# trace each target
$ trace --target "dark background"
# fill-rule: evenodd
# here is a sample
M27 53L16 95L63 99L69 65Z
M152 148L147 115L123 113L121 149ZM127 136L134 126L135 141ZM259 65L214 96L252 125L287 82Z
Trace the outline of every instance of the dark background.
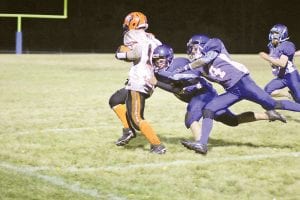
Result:
M288 0L282 1L272 0L158 0L68 0L68 19L22 19L23 53L48 52L90 52L113 53L122 42L122 23L125 16L132 11L142 11L148 18L149 27L148 31L154 33L162 42L173 46L175 52L184 53L186 43L193 34L203 33L213 37L221 38L231 53L256 53L265 49L268 42L268 32L275 23L282 23L288 26L291 39L300 49L300 0ZM24 13L47 14L63 14L63 0L0 0L0 13ZM0 52L15 52L15 33L17 29L17 18L0 18Z

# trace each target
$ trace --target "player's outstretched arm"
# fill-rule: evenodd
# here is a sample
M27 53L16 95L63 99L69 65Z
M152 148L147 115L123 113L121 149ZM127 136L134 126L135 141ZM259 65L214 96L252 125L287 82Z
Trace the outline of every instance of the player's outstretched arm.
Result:
M271 63L271 65L274 65L280 67L285 67L288 61L288 57L285 55L281 55L279 59L277 59L273 58L266 53L264 52L260 52L259 55L261 58Z

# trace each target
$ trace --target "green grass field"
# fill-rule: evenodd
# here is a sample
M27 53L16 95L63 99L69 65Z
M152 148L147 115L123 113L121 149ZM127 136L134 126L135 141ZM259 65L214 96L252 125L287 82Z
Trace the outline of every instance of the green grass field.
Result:
M190 132L184 126L185 103L179 101L173 95L157 89L146 105L145 116L155 129L168 150L166 155L149 154L149 145L141 134L126 147L118 147L113 143L121 134L121 124L108 105L108 100L111 94L122 87L128 73L130 65L114 59L114 55L81 54L33 55L9 55L1 54L0 59L0 199L33 199L38 200L53 199L57 200L82 199L178 200L211 199L240 199L293 200L300 199L300 112L279 111L288 118L288 123L262 121L246 124L233 128L216 122L210 139L208 155L202 156L186 149L180 143L180 139L192 138ZM262 87L273 77L267 64L256 55L233 55L235 59L247 65L254 79ZM263 112L263 108L250 102L243 101L231 107L234 112L252 111ZM300 58L296 62L300 67Z

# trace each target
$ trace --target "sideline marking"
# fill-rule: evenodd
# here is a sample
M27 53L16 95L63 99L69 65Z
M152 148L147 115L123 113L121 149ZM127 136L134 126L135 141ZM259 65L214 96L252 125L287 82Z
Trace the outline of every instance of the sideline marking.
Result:
M78 193L87 195L98 198L102 197L111 199L116 200L125 200L125 198L119 197L115 195L111 194L105 195L101 194L95 189L85 189L80 186L80 182L78 182L71 184L67 183L64 179L60 178L62 177L44 175L36 173L33 173L36 171L29 167L18 167L18 166L2 162L0 162L0 167L9 170L29 176L37 178L56 186L70 190L70 191ZM47 167L39 167L42 169L47 169Z

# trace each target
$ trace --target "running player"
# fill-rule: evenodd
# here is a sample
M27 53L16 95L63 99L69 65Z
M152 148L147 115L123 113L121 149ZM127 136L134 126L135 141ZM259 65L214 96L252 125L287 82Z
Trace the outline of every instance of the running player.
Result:
M142 12L131 12L125 17L123 25L124 33L124 45L120 46L116 53L116 59L127 61L132 61L133 63L129 73L128 81L125 87L114 94L110 99L110 105L114 110L123 123L124 128L126 128L121 138L115 143L120 146L128 143L131 138L135 137L134 129L139 130L146 138L150 144L150 152L160 154L164 154L166 151L166 147L161 142L156 133L148 121L144 119L144 111L146 99L150 97L153 91L154 86L146 82L145 78L153 76L153 67L151 63L151 55L155 47L162 43L154 37L154 35L145 31L148 27L147 18ZM126 96L125 100L126 108L122 106L124 96ZM145 89L144 85L147 85L147 89ZM121 109L115 109L119 107Z
M268 46L269 50L269 54L262 52L259 54L262 58L270 63L272 69L273 75L276 77L270 81L265 87L264 90L269 94L273 95L274 91L278 92L278 90L284 88L288 88L294 100L298 103L300 103L300 78L299 73L294 64L293 61L296 49L294 44L289 40L288 29L285 25L281 24L275 24L271 29L269 35L269 42Z

